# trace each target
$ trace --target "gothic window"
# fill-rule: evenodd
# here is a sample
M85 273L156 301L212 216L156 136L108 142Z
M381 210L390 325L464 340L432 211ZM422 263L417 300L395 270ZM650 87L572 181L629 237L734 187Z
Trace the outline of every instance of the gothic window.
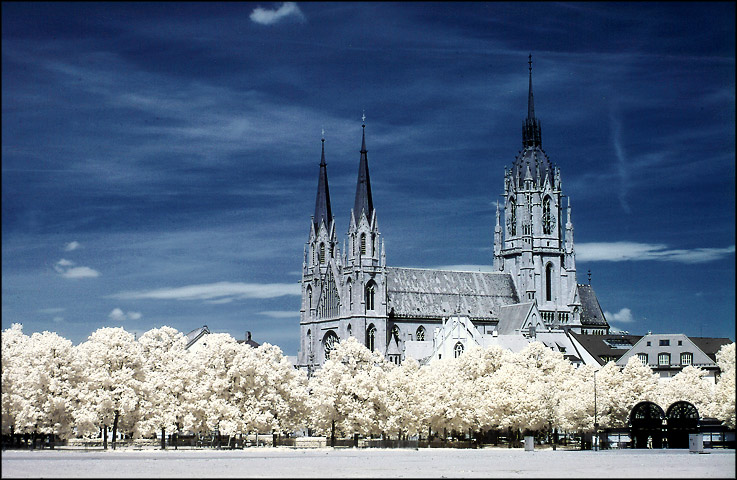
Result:
M360 245L360 249L361 255L365 255L366 253L366 236L364 232L362 235L361 233Z
M374 310L375 306L375 284L372 282L367 285L365 298L366 310Z
M311 286L308 286L307 289L308 304L308 308L312 309L312 290Z
M353 308L353 302L352 287L352 283L350 279L348 281L348 294L349 304L349 308L352 312Z
M325 244L323 243L320 244L319 260L320 264L326 263L325 262Z
M347 332L349 337L352 336L352 326L349 324L347 327Z
M425 339L425 328L422 326L421 326L417 328L416 333L416 337L417 341L424 341Z
M397 344L399 341L399 336L400 332L398 326L396 325L394 325L391 330L391 337Z
M660 353L658 356L658 365L665 366L670 365L670 354L668 353Z
M508 224L508 230L510 235L515 236L517 232L516 231L516 222L517 224L516 215L516 204L514 199L510 198L509 204L510 212L510 216Z
M376 249L376 236L372 234L372 238L371 249L372 255L375 255Z
M552 295L552 268L552 264L548 263L546 267L545 281L546 301L551 301Z
M638 353L640 354L637 354L638 359L640 360L643 365L648 365L648 354L642 353Z
M367 330L366 337L366 344L367 348L371 351L374 351L375 347L375 345L376 327L372 324L370 324Z
M339 340L337 335L331 330L327 332L323 340L323 344L325 355L326 360L330 358L330 352L335 349L336 345Z
M693 354L688 352L684 352L683 354L682 352L680 356L681 360L681 365L684 366L692 365L693 361Z
M550 207L551 202L550 197L546 196L543 202L543 234L549 234L552 232L551 213L551 205Z
M526 197L528 213L532 214L532 194L527 192Z
M454 347L454 357L457 358L463 353L464 349L464 347L463 345L459 340Z

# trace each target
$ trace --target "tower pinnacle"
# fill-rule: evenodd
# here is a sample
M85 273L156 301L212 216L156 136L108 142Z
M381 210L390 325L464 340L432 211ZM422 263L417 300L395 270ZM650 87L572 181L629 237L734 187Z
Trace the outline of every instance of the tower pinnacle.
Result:
M534 101L532 85L532 66L531 53L528 58L529 72L528 106L528 113L523 126L523 147L537 147L541 146L541 133L539 121L535 118L534 109Z
M327 173L325 158L324 143L325 141L323 129L323 138L321 139L322 147L318 185L318 189L316 197L315 212L313 220L315 224L315 232L319 231L321 222L325 222L326 228L329 228L332 218Z
M370 221L373 213L373 206L367 156L367 151L365 141L365 112L362 116L362 143L360 153L359 169L354 206L354 219L357 225L361 217L362 211L366 216L368 221Z

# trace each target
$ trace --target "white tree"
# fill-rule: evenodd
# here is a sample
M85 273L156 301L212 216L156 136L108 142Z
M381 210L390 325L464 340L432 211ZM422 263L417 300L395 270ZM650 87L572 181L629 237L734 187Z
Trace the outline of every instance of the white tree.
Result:
M1 336L2 344L1 354L2 358L2 434L9 434L20 433L26 431L26 424L19 424L19 416L26 407L24 405L27 401L23 394L24 382L27 372L27 366L23 365L23 353L28 350L29 337L23 333L21 324L15 323L9 328L3 331Z
M195 370L189 365L186 349L187 339L182 333L171 327L165 326L157 329L152 329L144 333L138 340L141 350L145 382L143 390L142 415L140 430L143 435L151 435L160 430L162 448L165 448L165 440L166 430L179 432L184 424L185 417L190 410L188 394L195 380Z
M718 365L721 371L719 380L715 387L716 409L716 417L723 421L725 425L731 428L735 428L736 421L735 416L735 343L723 346L716 355Z
M686 401L692 403L697 409L701 417L713 416L716 413L714 407L714 383L705 378L706 371L698 367L691 366L687 366L680 372L667 381L659 383L658 404L665 410L676 401Z
M390 434L395 432L399 440L402 435L409 436L418 434L421 428L420 417L421 419L419 391L418 385L420 368L419 363L412 358L408 358L398 367L388 369L386 377L387 386L386 391L386 405L385 414L380 419L384 421L380 429Z
M250 348L240 345L230 334L216 333L211 333L198 342L198 348L194 351L190 351L188 358L196 372L196 379L192 388L187 403L192 407L187 417L187 424L194 432L201 433L217 432L219 441L221 433L230 436L243 431L243 420L236 404L235 393L232 368L238 353L244 348Z
M76 347L76 356L77 368L82 377L77 387L78 408L75 412L75 419L79 433L86 435L97 433L97 426L102 424L105 449L107 445L107 428L112 425L114 449L119 425L137 436L137 423L139 419L141 396L144 378L142 350L134 335L119 327L111 328L106 327L96 330L87 340Z
M310 423L320 432L330 433L331 439L335 438L336 428L347 434L356 433L366 435L378 433L380 426L383 422L382 417L386 411L386 370L391 368L380 353L370 351L353 337L340 342L330 354L330 357L309 381L310 392L309 407L311 412Z

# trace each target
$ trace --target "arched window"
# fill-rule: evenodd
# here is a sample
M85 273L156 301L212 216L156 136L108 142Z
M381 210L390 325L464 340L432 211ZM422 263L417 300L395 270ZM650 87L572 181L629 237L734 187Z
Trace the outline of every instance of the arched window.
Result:
M325 262L325 244L321 242L320 247L319 260L320 264L326 263Z
M546 267L545 274L545 297L546 301L551 301L552 297L552 290L551 286L552 282L552 272L553 268L551 263L548 263Z
M373 234L372 233L371 240L372 240L371 245L371 254L374 255L375 255L376 251L376 236Z
M350 324L347 326L347 330L348 336L352 336L352 326Z
M349 308L351 312L353 309L353 304L352 287L352 283L350 279L348 281L348 292Z
M551 215L551 202L550 197L546 196L543 201L543 234L550 234L552 230Z
M366 299L365 297L366 310L375 310L375 283L369 283L366 288Z
M457 358L463 353L464 349L464 347L463 345L459 340L454 347L454 357Z
M399 339L400 331L397 325L394 325L391 330L391 337L397 344L399 341Z
M307 343L307 349L311 354L312 350L312 334L310 329L308 329L307 334L307 339L306 337Z
M517 233L516 225L517 221L516 216L516 203L514 198L510 198L509 205L510 212L510 216L508 222L508 231L510 235L515 236Z
M308 308L311 309L312 307L312 290L311 286L308 286L307 289L308 304Z
M417 341L424 341L425 339L425 328L422 326L421 326L417 328L416 333L416 337Z
M330 351L334 350L339 340L337 335L331 330L325 334L323 340L323 344L325 355L326 360L330 358Z
M364 232L362 235L361 233L360 244L360 249L361 255L365 255L367 253L366 250L366 235Z
M372 324L370 324L367 330L366 337L366 344L367 348L371 351L374 351L375 347L376 327Z

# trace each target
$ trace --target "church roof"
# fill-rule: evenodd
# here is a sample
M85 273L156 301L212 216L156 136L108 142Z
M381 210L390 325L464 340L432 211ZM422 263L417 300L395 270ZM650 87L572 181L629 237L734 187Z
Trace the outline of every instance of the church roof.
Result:
M605 318L597 297L591 285L579 284L578 287L578 293L582 308L580 318L581 324L584 326L608 326L608 323Z
M209 328L205 325L193 330L186 334L187 342L186 349L187 349L203 336L210 333Z
M529 302L527 303L517 303L503 306L500 310L499 319L497 330L500 335L505 335L514 334L517 330L521 329L533 303Z
M523 186L526 175L529 169L530 176L536 184L539 175L540 185L536 185L539 187L543 185L547 175L552 183L553 179L553 169L550 161L545 153L540 146L526 147L517 157L512 168L513 177L516 181L516 186Z
M388 299L387 310L396 317L413 318L437 318L448 317L458 312L474 320L482 319L486 320L497 319L502 306L518 302L518 297L511 277L508 273L467 272L407 268L387 267L387 295Z

